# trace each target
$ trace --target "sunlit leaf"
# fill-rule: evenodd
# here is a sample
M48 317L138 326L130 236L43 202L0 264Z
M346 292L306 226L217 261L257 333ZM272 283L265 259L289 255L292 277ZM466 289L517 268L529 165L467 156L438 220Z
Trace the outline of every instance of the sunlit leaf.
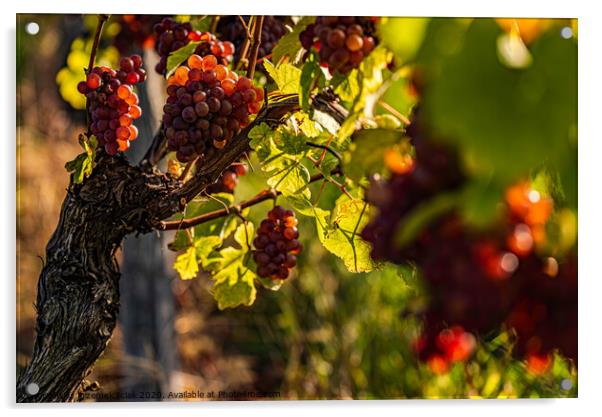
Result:
M264 67L272 79L276 82L279 91L286 94L289 93L299 93L300 87L301 70L289 63L282 63L276 66L268 60L264 60Z

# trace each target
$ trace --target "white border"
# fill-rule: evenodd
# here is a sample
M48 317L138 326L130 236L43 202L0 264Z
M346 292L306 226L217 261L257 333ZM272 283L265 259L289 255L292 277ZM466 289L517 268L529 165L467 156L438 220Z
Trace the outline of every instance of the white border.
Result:
M347 0L302 0L295 2L276 0L233 0L212 2L188 0L184 2L152 1L137 2L118 0L96 0L92 2L57 0L50 2L20 0L2 2L2 40L1 90L5 96L0 102L3 108L0 114L4 135L0 138L1 174L5 196L1 205L2 235L1 264L7 272L1 277L4 285L2 290L5 338L0 346L3 376L0 382L0 405L8 414L58 416L75 413L90 416L103 416L115 410L143 413L147 416L163 416L171 408L177 413L208 413L215 415L305 416L309 414L326 414L365 415L368 411L386 415L421 415L503 416L536 413L548 416L591 415L591 410L599 408L602 345L601 331L602 281L599 248L601 235L602 204L599 167L602 156L602 137L600 126L602 90L600 86L602 41L602 20L594 2L585 0L530 2L523 0L507 0L495 2L459 0L449 1L402 1L367 0L353 4ZM207 403L99 404L51 405L40 407L14 405L15 335L15 155L15 13L95 13L108 11L115 13L245 14L273 14L308 15L324 14L426 16L476 16L579 17L579 130L580 136L579 159L579 277L579 316L580 322L579 399L565 400L494 400L472 401L457 400L365 401L360 402L340 401L266 403L259 402Z

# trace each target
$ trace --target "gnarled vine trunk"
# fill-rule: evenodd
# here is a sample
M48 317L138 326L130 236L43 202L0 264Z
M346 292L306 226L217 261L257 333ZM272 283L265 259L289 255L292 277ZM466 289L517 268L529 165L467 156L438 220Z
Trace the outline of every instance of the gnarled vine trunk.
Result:
M38 283L36 337L32 360L20 377L17 387L17 402L69 401L93 364L103 351L115 327L119 305L119 271L114 254L124 238L130 232L150 230L149 223L158 203L170 201L166 197L178 184L165 176L146 173L137 168L129 166L124 159L108 158L100 161L92 176L82 185L71 184L62 207L58 225L46 248L46 262Z

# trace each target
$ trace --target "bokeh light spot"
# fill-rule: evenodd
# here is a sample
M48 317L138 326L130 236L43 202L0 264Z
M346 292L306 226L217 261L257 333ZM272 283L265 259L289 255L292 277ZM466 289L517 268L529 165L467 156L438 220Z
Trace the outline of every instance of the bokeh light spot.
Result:
M25 25L25 29L26 33L33 36L39 33L40 28L37 22L30 22Z
M569 39L573 37L573 32L571 28L567 26L565 27L563 27L560 32L561 37L565 39Z

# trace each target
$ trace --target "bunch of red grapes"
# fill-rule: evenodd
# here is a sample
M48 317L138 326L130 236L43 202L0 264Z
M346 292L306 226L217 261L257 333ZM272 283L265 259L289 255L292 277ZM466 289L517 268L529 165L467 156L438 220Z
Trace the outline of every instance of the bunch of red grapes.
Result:
M144 49L153 47L155 42L153 31L154 25L161 22L164 17L160 15L121 15L116 18L121 27L119 32L114 39L114 44L122 54L129 52L133 45L139 48Z
M168 80L167 95L167 102L164 107L163 124L169 150L176 152L177 159L181 162L188 162L203 155L211 149L223 149L227 142L235 137L249 122L249 116L258 113L261 108L264 97L263 89L255 87L249 78L240 76L223 65L218 64L217 58L213 55L201 56L194 54L189 57L186 65L180 66Z
M318 52L319 60L321 65L328 68L332 75L336 70L342 74L347 74L353 69L358 67L363 59L375 48L377 41L375 34L375 23L378 18L344 16L340 17L332 16L317 17L315 24L310 25L299 35L302 46L309 51L313 46Z
M232 61L235 48L233 44L229 41L223 42L219 41L214 35L208 32L194 31L190 22L177 22L170 18L164 18L161 22L154 25L153 30L156 37L155 50L160 55L160 60L155 69L157 73L164 75L166 71L168 56L173 52L185 46L191 42L201 42L193 52L202 57L212 54L220 64L226 65Z
M295 267L297 261L296 257L302 250L302 245L297 239L299 235L297 228L298 222L294 214L291 210L286 210L280 206L276 206L268 213L267 218L262 221L257 232L257 236L253 242L256 249L253 253L254 260L257 264L257 274L261 277L275 280L280 279L286 279L289 275L291 268Z
M545 243L545 227L553 208L552 200L533 190L526 181L509 188L506 194L504 219L488 232L471 230L454 211L444 215L420 232L412 242L403 247L395 244L396 234L410 212L439 193L457 190L464 182L456 155L438 142L426 138L420 133L419 121L414 121L408 131L415 149L415 160L410 169L402 173L394 173L387 181L373 181L366 195L367 200L378 208L379 214L362 230L362 237L372 244L372 258L399 263L410 262L417 265L430 290L430 301L424 316L424 330L415 345L420 358L426 361L435 372L445 372L453 362L468 359L474 350L476 336L485 336L506 327L513 330L517 336L514 353L525 359L533 372L543 372L550 363L551 353L557 349L566 357L577 360L577 273L575 258L571 254L562 259L544 255L536 249Z
M238 178L247 174L248 171L247 164L240 162L233 164L229 167L224 170L216 182L208 187L207 186L206 192L210 194L223 193L228 193L232 194L239 181Z
M265 16L262 28L261 39L258 55L259 58L267 56L271 54L272 50L278 42L288 31L285 25L283 17ZM221 34L220 38L232 42L235 46L236 51L233 59L238 62L243 44L247 38L247 34L245 28L239 18L235 16L225 16L220 19L217 28L217 32Z
M89 104L88 109L91 119L90 130L97 138L99 143L109 155L114 155L118 152L122 152L128 149L131 141L136 140L138 133L137 128L133 125L133 121L141 116L142 111L138 104L138 98L132 87L136 84L144 81L147 73L141 68L142 59L138 54L130 57L123 57L119 62L120 67L117 71L105 66L94 67L87 76L86 80L78 83L78 91L86 95Z

